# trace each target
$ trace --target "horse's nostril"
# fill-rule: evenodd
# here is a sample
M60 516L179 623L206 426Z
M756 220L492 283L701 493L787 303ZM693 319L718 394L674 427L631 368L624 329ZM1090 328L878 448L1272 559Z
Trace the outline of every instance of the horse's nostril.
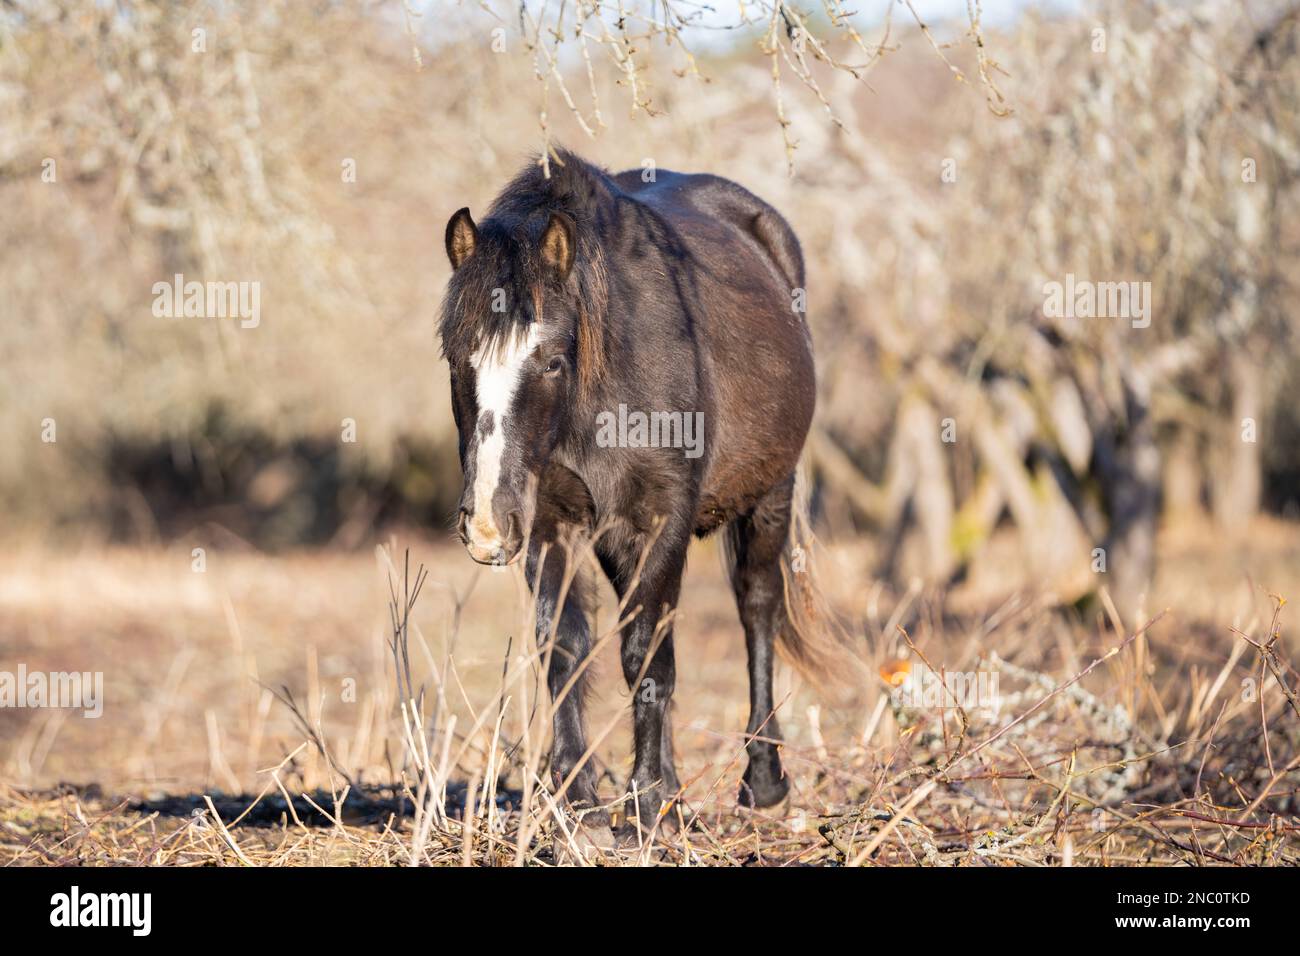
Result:
M463 542L467 537L467 528L469 515L467 509L461 507L458 512L456 522L456 531Z
M513 510L507 517L506 540L512 542L519 541L522 537L522 513L518 510Z

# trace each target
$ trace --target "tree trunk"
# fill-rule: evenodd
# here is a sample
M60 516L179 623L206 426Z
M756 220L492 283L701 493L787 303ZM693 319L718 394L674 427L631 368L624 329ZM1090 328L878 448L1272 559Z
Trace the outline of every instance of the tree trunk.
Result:
M1164 471L1163 493L1164 497L1163 509L1165 521L1170 524L1199 520L1204 514L1203 502L1204 474L1197 447L1197 434L1189 428L1180 427L1168 449Z
M1160 495L1161 465L1150 408L1149 384L1139 374L1126 370L1122 374L1124 410L1097 439L1097 462L1110 523L1104 545L1107 577L1105 583L1126 627L1131 629L1141 625L1139 618L1147 613L1146 598L1154 575L1156 537Z
M1228 359L1227 379L1232 392L1232 414L1221 435L1214 460L1216 465L1212 483L1212 500L1215 519L1222 527L1238 531L1244 530L1259 510L1262 482L1260 456L1257 432L1261 390L1260 383L1261 370L1244 349L1237 349Z

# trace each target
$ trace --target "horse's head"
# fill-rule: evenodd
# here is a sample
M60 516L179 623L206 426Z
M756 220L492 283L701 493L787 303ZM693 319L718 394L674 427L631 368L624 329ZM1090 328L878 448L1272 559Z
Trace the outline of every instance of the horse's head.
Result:
M594 347L590 263L575 269L580 244L572 218L561 212L542 211L515 221L490 217L477 227L466 208L451 217L446 230L446 247L453 271L444 303L441 330L443 354L449 362L453 412L457 426L464 485L457 516L457 531L474 561L487 564L508 564L518 557L535 514L538 477L569 430L573 408L588 387L599 350Z

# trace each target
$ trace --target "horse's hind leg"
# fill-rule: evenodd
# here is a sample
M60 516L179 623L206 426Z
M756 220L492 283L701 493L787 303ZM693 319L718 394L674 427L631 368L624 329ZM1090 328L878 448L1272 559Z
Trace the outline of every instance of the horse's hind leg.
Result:
M789 528L793 478L774 487L751 512L734 519L725 530L730 574L747 645L750 682L750 713L746 734L749 760L739 795L741 805L767 807L783 801L790 787L782 768L778 746L782 736L773 706L773 666L774 644L786 620L781 562Z
M579 568L569 568L570 563L577 560L574 550L553 539L546 544L530 543L525 573L536 594L536 639L543 661L549 656L547 682L554 708L551 771L557 791L572 774L573 779L559 796L563 796L576 810L597 806L596 772L589 759L583 764L587 743L583 711L586 672L573 679L590 651L591 635L586 605L590 585L587 574ZM608 824L608 816L589 812L584 818L593 825Z
M674 799L680 789L680 782L675 767L675 755L673 741L671 702L665 710L662 723L660 757L661 776L663 781L664 798L669 799Z

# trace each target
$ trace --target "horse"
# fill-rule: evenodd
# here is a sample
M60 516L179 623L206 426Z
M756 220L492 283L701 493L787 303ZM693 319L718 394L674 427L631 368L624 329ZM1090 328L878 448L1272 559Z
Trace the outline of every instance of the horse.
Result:
M618 595L622 673L632 693L634 756L627 819L671 828L667 811L682 793L675 766L670 708L675 682L673 619L691 538L722 531L722 548L748 651L750 712L745 736L748 761L738 798L743 807L769 807L785 801L790 788L780 757L781 732L773 704L774 648L779 644L797 663L810 661L816 648L793 578L806 571L792 531L804 518L795 478L815 404L815 363L805 311L805 267L796 233L776 210L735 182L715 175L637 169L614 174L559 148L548 168L531 162L501 191L480 223L463 207L447 221L444 246L452 267L439 323L464 483L455 522L457 534L474 562L504 566L520 559L535 600L537 645L543 651L554 714L550 766L557 792L586 825L610 829L587 752L583 688L593 638L590 621L597 565Z

